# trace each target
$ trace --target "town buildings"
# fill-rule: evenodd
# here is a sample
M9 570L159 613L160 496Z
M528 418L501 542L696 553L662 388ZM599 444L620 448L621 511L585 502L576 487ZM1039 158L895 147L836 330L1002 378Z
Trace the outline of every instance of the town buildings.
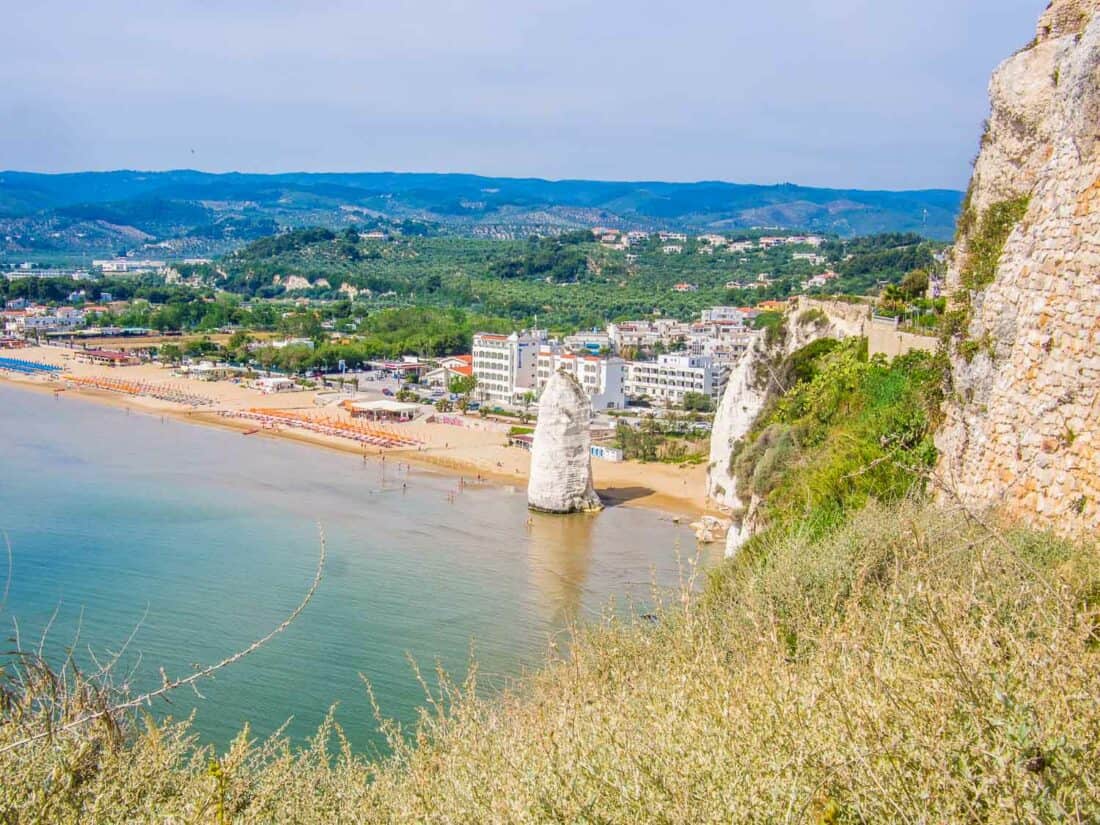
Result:
M701 311L701 322L705 323L712 322L733 322L743 326L760 314L755 309L748 307L715 306Z
M117 258L113 259L101 259L92 261L93 268L105 273L124 274L159 271L165 269L167 262L160 260L143 260L128 258Z
M540 348L537 366L537 390L540 394L554 372L567 371L574 375L588 396L594 410L622 409L626 406L625 389L626 362L617 357L608 357L564 351L554 345L546 344Z
M702 311L699 320L687 323L670 317L610 323L605 330L584 330L555 341L548 338L546 331L526 331L509 335L477 333L474 337L471 371L477 380L476 396L482 401L513 406L524 404L529 393L538 394L557 370L568 370L578 379L596 410L622 409L637 399L667 405L681 405L687 392L702 394L717 404L732 368L761 333L752 323L765 307L714 306ZM775 302L771 308L786 308L786 302Z
M708 397L717 406L729 377L729 367L715 364L710 356L675 353L659 355L655 361L634 361L627 366L625 385L625 394L632 400L647 399L652 402L682 405L686 393L696 393Z
M475 394L480 400L501 404L521 404L524 394L537 392L537 363L539 348L549 340L545 330L533 330L507 335L487 333L476 333L473 338L473 373L477 380Z
M473 375L473 355L458 355L440 359L438 367L425 373L422 380L424 384L430 387L438 387L444 389L449 389L453 380L461 378L467 378Z

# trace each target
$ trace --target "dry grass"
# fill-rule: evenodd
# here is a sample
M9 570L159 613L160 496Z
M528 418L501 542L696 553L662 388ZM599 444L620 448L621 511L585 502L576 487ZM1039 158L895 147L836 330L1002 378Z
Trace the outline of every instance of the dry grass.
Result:
M682 599L661 610L659 619L580 630L569 660L553 662L521 688L488 702L474 698L474 684L448 685L432 696L412 737L392 728L393 757L371 764L341 745L338 728L327 724L310 748L291 751L281 739L254 744L245 732L225 755L195 748L185 726L141 723L124 737L106 723L62 733L0 755L0 822L741 822L1100 822L1100 557L1095 546L1075 546L1029 532L993 532L965 517L905 504L889 509L871 506L840 532L814 543L797 535L771 539L714 576L703 597ZM9 693L0 726L0 748L36 724L33 698Z

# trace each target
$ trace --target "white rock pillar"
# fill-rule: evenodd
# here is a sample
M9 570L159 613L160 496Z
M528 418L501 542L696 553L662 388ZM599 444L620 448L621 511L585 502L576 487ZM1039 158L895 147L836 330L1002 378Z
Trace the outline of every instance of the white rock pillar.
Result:
M528 504L532 510L551 513L589 512L599 510L602 506L593 486L590 454L591 438L589 429L592 415L589 399L573 374L558 371L552 375L542 393L539 403L539 412L533 440L531 468L528 490Z

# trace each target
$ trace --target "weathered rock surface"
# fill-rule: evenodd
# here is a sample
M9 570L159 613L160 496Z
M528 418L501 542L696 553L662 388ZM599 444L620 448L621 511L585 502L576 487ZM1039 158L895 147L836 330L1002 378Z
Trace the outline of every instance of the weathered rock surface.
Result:
M709 515L703 515L699 521L690 523L690 527L694 530L698 541L705 544L714 543L724 540L731 525L730 519L722 519Z
M946 406L946 422L937 435L944 497L978 507L999 506L1009 515L1071 534L1100 530L1100 210L1100 0L1055 0L1043 15L1035 42L997 68L990 86L992 114L971 185L970 203L975 217L959 236L947 283L957 299L969 297L972 312L966 338L982 344L969 359L957 354L952 358L953 393ZM961 278L980 217L994 204L1029 194L1028 210L1005 242L992 283L971 295L962 291Z
M870 307L865 303L852 303L834 300L815 299L800 296L791 312L784 344L784 355L789 356L806 345L823 338L844 339L850 337L866 336L870 320Z
M756 529L758 501L742 498L730 468L730 459L735 444L746 436L776 387L769 372L779 361L814 341L824 338L841 339L865 334L869 309L864 305L817 301L800 298L799 303L787 315L784 338L769 348L762 332L754 341L732 370L713 422L707 480L707 496L711 504L723 511L734 514L733 522L726 534L726 555L731 557ZM815 309L814 317L803 314Z
M730 470L730 459L734 445L748 433L754 421L766 403L770 382L758 373L769 361L769 355L762 333L754 341L734 366L713 421L707 479L707 498L722 511L735 512L743 509L745 505L738 494L735 479Z
M535 428L527 503L531 509L551 513L585 512L599 510L602 506L593 486L590 455L591 439L590 433L591 407L587 395L574 376L564 372L556 372L549 380L540 398L538 420Z

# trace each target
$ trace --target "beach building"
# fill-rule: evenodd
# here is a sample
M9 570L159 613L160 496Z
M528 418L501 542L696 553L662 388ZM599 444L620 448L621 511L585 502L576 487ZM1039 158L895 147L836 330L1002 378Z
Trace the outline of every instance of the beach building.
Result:
M366 418L377 421L387 421L404 422L412 420L419 414L421 409L420 405L413 403L404 403L389 399L382 399L372 401L352 402L347 405L350 415L354 418Z
M728 366L716 364L710 356L676 353L660 355L654 362L631 362L627 365L625 385L625 393L628 398L635 399L647 398L655 401L681 405L687 392L704 394L717 404L728 380L729 374Z
M622 462L624 455L622 450L615 447L597 444L592 444L590 448L590 453L593 458L597 458L611 462Z
M111 366L120 366L135 365L140 363L140 359L130 353L119 351L99 349L85 349L75 351L74 359L81 362Z
M544 345L539 352L537 366L537 389L540 394L552 375L559 371L569 372L575 377L588 396L593 410L621 409L625 407L626 400L624 392L626 365L622 358L614 357L603 357L562 351L550 345Z
M211 381L223 380L234 377L244 372L242 368L236 367L226 364L216 364L209 361L205 361L198 364L182 366L180 372L198 380Z
M508 335L479 332L473 336L472 369L477 381L476 395L479 400L493 403L510 405L521 403L525 393L537 391L537 361L540 347L548 342L546 330L526 330Z
M254 388L259 390L265 394L271 394L296 390L297 386L294 381L288 378L280 376L267 376L256 379L253 383Z
M418 377L430 371L431 367L428 363L424 362L413 356L405 356L400 360L369 361L368 365L372 370L379 371L397 379L406 380L413 377Z

